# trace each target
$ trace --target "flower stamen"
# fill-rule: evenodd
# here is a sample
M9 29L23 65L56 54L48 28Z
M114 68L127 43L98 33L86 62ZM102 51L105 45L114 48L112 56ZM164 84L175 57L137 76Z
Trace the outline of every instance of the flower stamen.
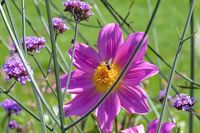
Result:
M94 76L93 78L96 88L98 92L104 93L110 88L117 78L119 74L119 67L116 66L116 65L104 62L100 64L95 70Z

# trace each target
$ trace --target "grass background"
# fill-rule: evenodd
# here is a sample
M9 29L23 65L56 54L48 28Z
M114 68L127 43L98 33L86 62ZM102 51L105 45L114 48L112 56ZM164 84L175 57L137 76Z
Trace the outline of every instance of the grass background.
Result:
M177 30L181 34L185 23L189 8L189 0L168 0L166 1L162 1L155 19L153 25L156 28L157 36L156 35L158 45L159 53L169 64L172 64L175 55L179 40L177 34ZM136 31L144 31L150 17L148 7L147 0L135 0L132 8L131 9L131 13L127 20ZM26 15L37 30L41 35L46 37L48 41L47 43L50 47L50 41L48 35L45 31L45 29L38 15L32 0L25 0L25 5ZM23 87L18 83L11 93L16 96L24 104L33 110L37 111L33 94L29 83ZM176 68L185 75L190 77L190 44L188 40L185 43ZM161 80L162 86L159 85L160 80L158 75L145 82L146 86L145 88L150 97L155 99L160 89L165 88L166 83L162 78ZM95 47L100 28L90 27L84 25L80 25L79 30L92 47ZM70 46L70 43L74 33L73 27L69 27L71 29L58 37L58 44L67 62L68 60L67 52ZM130 0L109 0L110 3L122 17L125 17L129 10L129 6L132 1ZM25 125L29 128L33 127L34 132L39 132L40 129L35 127L39 127L39 124L26 113L22 112L19 116L15 116L19 123ZM179 124L184 125L183 130L186 133L188 132L188 112L177 111L171 108L171 112L175 119ZM20 38L22 35L22 23L21 15L13 5L10 0L9 4ZM41 73L33 61L31 57L27 57L34 71L36 79L40 86L44 91L46 87L44 79L42 77ZM106 23L111 23L116 22L112 15L108 12L103 4L98 0L94 0L105 19ZM198 83L200 79L199 67L200 63L199 52L200 40L196 40L195 45L196 45L195 58L195 78ZM155 55L149 50L147 53L158 66L160 70L169 78L170 69L166 65L159 61ZM35 56L41 64L44 70L46 70L48 64L49 56L45 49ZM93 9L94 15L87 21L81 22L83 24L99 26L97 21L98 19L103 26L104 22L95 9ZM6 43L6 45L10 44L10 39L2 18L0 18L0 36ZM200 0L196 0L194 12L195 24L195 31L198 30L200 23ZM0 61L1 67L4 63L6 58L10 54L8 49L0 42ZM5 73L1 72L0 81L2 87L8 88L13 81L5 82ZM176 75L173 82L174 86L181 85L189 85L187 82ZM56 106L56 101L51 94L44 92L44 94L48 101L52 106ZM71 18L69 14L63 12L62 0L53 0L57 7L58 6L60 11L64 13L69 18ZM152 27L148 35L149 35L149 45L155 48ZM45 6L41 0L39 6L43 16L47 21ZM198 120L194 118L194 130L196 133L200 129ZM26 25L26 35L34 35L27 23ZM146 116L150 120L154 119L157 117L151 112ZM199 101L200 97L199 94L199 90L195 90L196 99ZM5 112L0 108L0 118L4 118ZM189 89L185 90L177 87L180 92L189 93ZM88 120L88 127L93 128L92 120ZM53 74L48 77L53 83L55 82ZM161 107L160 103L154 102L159 111ZM6 96L0 93L0 99L2 100L6 98ZM52 16L57 16L56 12L52 8ZM200 105L198 102L194 109L199 109ZM151 0L154 8L156 0ZM77 41L83 42L79 35ZM174 96L174 92L171 89L170 94ZM90 4L94 4L92 0L89 0ZM16 1L19 6L21 1ZM1 125L0 131L1 133L3 127ZM124 32L124 38L126 38L126 34ZM190 35L189 31L186 35ZM136 123L139 118L137 116ZM145 120L141 122L145 124ZM0 120L1 123L3 124L2 120ZM122 117L123 115L118 116Z

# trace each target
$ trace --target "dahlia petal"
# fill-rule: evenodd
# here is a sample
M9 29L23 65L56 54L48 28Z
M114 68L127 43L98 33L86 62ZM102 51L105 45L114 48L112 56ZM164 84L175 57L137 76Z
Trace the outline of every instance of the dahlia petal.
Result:
M93 91L84 91L83 93L77 94L73 100L66 104L64 106L65 117L67 117L73 115L81 116L85 114L96 104L100 97L100 96L97 92Z
M116 56L114 60L115 63L121 65L119 66L123 67L125 63L126 64L131 55L136 49L142 39L142 38L144 34L144 32L138 32L130 34L123 45L121 45L117 51ZM144 59L144 55L145 55L147 49L148 37L146 36L141 44L141 45L135 56L133 60L133 62L140 61Z
M71 72L70 80L69 83L69 87L67 89L68 92L76 94L82 92L86 90L88 90L95 87L94 86L92 83L92 75L90 73L86 73L77 69L75 71ZM69 75L65 74L60 78L61 84L61 88L65 88L66 87L66 83L68 76Z
M144 130L145 132L144 127L143 125L137 125L139 126L132 127L127 129L121 130L121 133L145 133Z
M123 83L128 85L133 86L139 85L140 82L148 78L153 76L159 72L157 67L154 65L144 61L140 61L140 62L133 63L127 73L124 78Z
M121 105L122 107L130 113L142 114L146 114L149 110L149 107L147 103L147 97L145 91L139 86L129 86L121 85L121 87L118 92L118 95L120 99Z
M98 47L99 53L98 53L101 59L105 61L107 61L115 57L118 47L123 43L123 37L122 32L118 24L112 23L110 24L108 24L103 27L99 33L98 40Z
M175 126L175 124L171 122L166 122L161 125L160 133L171 133L171 131ZM156 131L158 124L159 120L158 119L151 121L148 125L147 129L147 133L156 133Z
M100 127L103 131L105 133L110 133L112 130L112 125L113 121L120 111L120 102L119 97L115 94L110 95L107 99L106 99L104 103L103 103L97 108L96 113L95 113L98 119L100 126Z
M74 59L73 64L74 62L74 66L83 71L88 72L93 72L93 71L100 63L100 58L98 56L97 52L93 49L87 45L86 45L82 43L77 43L75 46L75 50ZM69 54L71 57L72 53L72 49L69 50Z

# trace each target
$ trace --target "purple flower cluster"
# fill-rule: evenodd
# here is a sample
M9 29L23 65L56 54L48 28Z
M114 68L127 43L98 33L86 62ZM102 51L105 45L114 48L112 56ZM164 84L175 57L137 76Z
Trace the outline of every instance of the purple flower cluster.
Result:
M41 49L45 47L45 45L46 39L43 37L31 36L27 36L25 39L25 44L28 52L39 52L40 50ZM13 54L17 52L17 50L14 44L11 49L11 53ZM22 38L21 40L23 48L24 46L24 42Z
M20 126L18 124L15 120L11 120L8 125L8 128L11 129L16 129Z
M13 56L8 57L5 64L3 66L3 71L5 71L7 75L7 78L5 79L10 80L12 78L16 79L18 81L23 85L25 84L27 80L30 81L30 78L24 66L24 65L19 57L20 56L15 55L11 55ZM32 73L32 70L29 65L29 69Z
M35 51L35 52L39 52L40 50L41 49L45 47L45 45L44 45L46 41L44 37L31 36L27 36L25 39L26 46L28 51L30 52ZM24 43L21 44L24 45Z
M0 106L4 108L8 113L13 114L19 114L20 110L21 112L21 107L14 101L10 99L8 99L4 100L4 101L0 103Z
M79 21L86 20L93 14L91 10L93 8L86 2L85 2L78 0L68 0L65 2L64 3L65 8L64 11L68 11L78 18Z
M172 99L172 106L177 109L179 110L188 111L191 109L196 102L195 98L193 97L191 97L185 94L178 94L180 95L176 95L176 97Z
M69 27L67 27L67 26L63 20L60 18L56 17L52 19L52 23L53 27L57 32L58 30L58 33L62 33L69 29Z

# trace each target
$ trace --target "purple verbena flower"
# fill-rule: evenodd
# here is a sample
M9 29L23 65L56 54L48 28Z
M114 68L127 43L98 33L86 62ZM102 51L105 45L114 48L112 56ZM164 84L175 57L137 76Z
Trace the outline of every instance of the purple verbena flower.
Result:
M66 117L73 115L81 116L88 112L110 88L116 80L120 74L131 55L136 49L144 34L143 32L138 32L130 34L124 42L122 32L118 24L111 23L104 26L100 31L97 44L98 52L94 49L85 44L81 43L77 43L75 46L75 53L73 63L77 69L71 73L70 83L68 89L69 92L77 95L71 101L65 104L64 108ZM140 85L142 81L158 73L158 70L156 66L145 61L144 58L147 48L148 41L148 37L145 36L142 44L131 64L127 72L104 102L96 109L95 115L97 116L100 127L103 131L103 132L108 133L112 131L112 123L113 121L120 111L121 107L130 113L139 114L145 114L149 111L149 107L147 101L147 97L146 93ZM61 86L66 88L66 81L69 76L65 75L61 77ZM69 50L69 55L72 56L72 49Z
M44 48L45 46L46 39L43 37L31 36L27 36L25 39L26 48L28 52L40 52L40 49ZM11 54L17 53L17 50L14 44L11 46ZM24 42L22 38L21 40L22 44L22 45L24 49Z
M162 103L164 99L166 91L167 90L160 90L158 97L157 95L157 100ZM168 96L168 100L172 99L171 98L171 96Z
M8 99L4 100L4 101L0 103L0 106L4 108L7 112L7 113L12 114L17 114L21 111L21 107L14 101L10 99Z
M54 29L57 31L59 32L57 33L62 33L69 29L69 26L68 28L64 21L60 18L56 17L55 16L52 20L52 24Z
M16 129L20 126L18 124L15 120L11 120L8 125L8 128L11 129Z
M179 110L188 111L191 109L196 102L195 98L187 95L185 94L179 94L174 97L176 98L172 98L172 106L177 109Z
M86 20L91 16L93 15L92 10L91 11L92 7L86 2L85 2L78 0L66 0L68 1L64 2L65 9L63 10L68 11L78 18L79 21Z
M13 56L8 57L5 64L3 66L3 71L5 71L7 75L7 78L5 79L10 80L12 78L16 79L18 81L23 85L25 84L27 80L30 81L30 78L24 66L24 65L19 57L20 56L15 55L11 55ZM29 65L29 70L33 73L31 68L30 67Z

